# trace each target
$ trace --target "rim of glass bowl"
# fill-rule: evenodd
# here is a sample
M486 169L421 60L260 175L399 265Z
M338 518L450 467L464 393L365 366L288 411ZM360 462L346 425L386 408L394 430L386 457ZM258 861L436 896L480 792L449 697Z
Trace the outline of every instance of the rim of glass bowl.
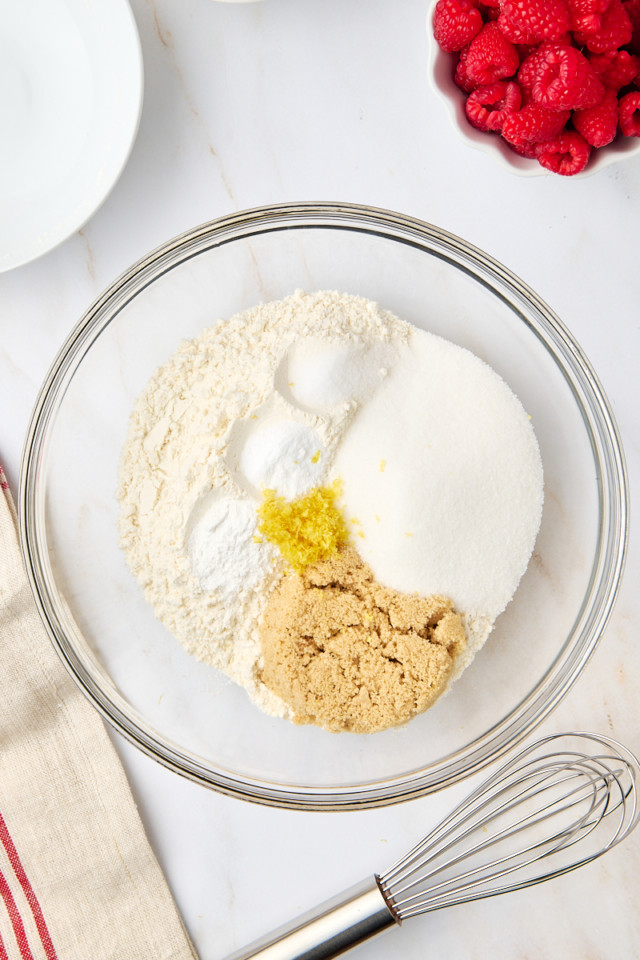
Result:
M165 243L132 266L97 299L73 329L57 355L40 390L29 425L23 453L19 499L21 545L33 594L46 630L72 677L105 719L129 741L171 770L229 795L269 805L310 810L342 810L381 806L425 795L475 773L513 747L535 728L565 695L592 654L611 613L622 575L628 534L628 486L622 446L609 403L587 358L558 317L524 282L487 254L452 234L423 221L387 210L347 203L303 202L253 208L207 222ZM422 249L457 266L505 301L553 356L575 398L588 433L597 470L599 513L598 544L588 589L565 645L536 685L501 721L454 753L423 768L364 784L342 784L323 787L287 784L241 776L213 766L178 745L160 738L112 687L105 688L92 662L67 634L48 557L45 529L46 456L50 430L70 381L88 349L123 307L159 274L207 248L265 232L313 228L346 230L372 234Z

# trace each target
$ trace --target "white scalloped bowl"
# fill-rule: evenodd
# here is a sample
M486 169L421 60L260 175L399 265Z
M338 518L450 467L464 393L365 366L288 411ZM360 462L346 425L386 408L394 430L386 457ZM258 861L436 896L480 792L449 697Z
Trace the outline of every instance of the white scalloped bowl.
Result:
M432 0L427 17L428 51L428 77L431 88L439 95L444 103L455 130L468 145L493 157L513 174L526 177L545 176L558 176L545 169L537 161L520 156L514 152L498 134L485 133L475 128L468 122L465 112L465 95L453 80L454 64L453 55L442 50L434 38L432 23L436 0ZM593 151L585 171L565 179L584 179L619 161L640 155L640 137L621 137L606 147Z

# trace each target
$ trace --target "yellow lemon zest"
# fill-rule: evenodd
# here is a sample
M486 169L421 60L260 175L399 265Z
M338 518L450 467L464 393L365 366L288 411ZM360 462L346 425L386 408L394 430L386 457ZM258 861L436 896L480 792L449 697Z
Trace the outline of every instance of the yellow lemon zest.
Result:
M287 500L272 489L263 489L263 501L258 508L258 531L270 542L277 546L283 558L300 574L310 564L326 559L337 552L340 546L348 541L348 532L342 512L336 502L342 491L342 484L337 479L333 484L315 488L300 498Z

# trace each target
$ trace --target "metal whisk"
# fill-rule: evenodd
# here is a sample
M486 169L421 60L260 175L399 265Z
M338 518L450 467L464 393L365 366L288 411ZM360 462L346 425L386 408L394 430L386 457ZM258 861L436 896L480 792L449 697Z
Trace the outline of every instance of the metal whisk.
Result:
M520 889L568 872L600 856L623 839L634 827L640 815L637 799L638 760L624 747L607 737L580 733L546 737L518 753L468 796L432 832L386 872L356 886L227 960L330 960L385 929L414 916L457 904Z

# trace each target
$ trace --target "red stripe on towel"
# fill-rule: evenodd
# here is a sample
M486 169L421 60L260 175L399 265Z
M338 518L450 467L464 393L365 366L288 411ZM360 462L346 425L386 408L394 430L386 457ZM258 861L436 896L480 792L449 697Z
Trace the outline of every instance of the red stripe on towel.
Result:
M17 944L19 948L21 957L25 960L33 960L33 956L30 949L22 920L8 883L1 871L0 874L0 892L9 916Z
M42 910L28 878L2 815L0 813L0 841L4 847L17 879L29 904L46 956L48 960L57 960L57 955L50 936ZM32 957L30 950L27 954L23 954L26 960Z
M0 960L9 960L8 955L1 936L0 937Z

